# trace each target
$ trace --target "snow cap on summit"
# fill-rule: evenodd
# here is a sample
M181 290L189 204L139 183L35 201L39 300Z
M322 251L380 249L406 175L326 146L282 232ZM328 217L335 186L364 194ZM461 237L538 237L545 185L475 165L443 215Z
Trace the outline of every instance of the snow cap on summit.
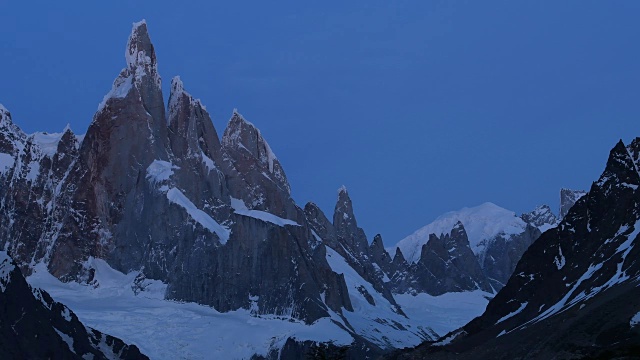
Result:
M155 53L147 29L146 19L141 21L134 23L128 41L125 55L129 69L132 69L139 65L155 63Z
M348 195L348 193L347 189L345 185L342 185L338 190L338 195L341 195L339 194L344 193Z

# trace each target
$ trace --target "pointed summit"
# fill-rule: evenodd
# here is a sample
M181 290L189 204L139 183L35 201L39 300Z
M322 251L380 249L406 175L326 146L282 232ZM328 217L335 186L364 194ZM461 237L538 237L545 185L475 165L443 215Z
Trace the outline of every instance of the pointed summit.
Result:
M10 112L0 103L0 154L4 159L5 166L0 165L0 173L10 167L9 164L13 165L14 159L9 157L17 154L18 149L22 148L27 137L21 129L12 122L12 118Z
M370 246L370 253L374 262L378 263L378 265L384 268L388 269L388 266L391 264L392 260L387 251L385 250L382 238L380 234L377 234L374 238Z
M259 164L267 170L275 179L277 184L290 195L290 187L283 169L280 163L271 149L269 145L255 125L248 121L234 108L233 114L227 125L222 138L222 146L228 150L226 151L243 153L252 157L258 160Z
M171 90L169 98L167 123L169 128L168 138L171 149L174 155L181 160L193 159L205 166L207 171L217 170L222 162L222 151L218 135L206 110L199 100L195 100L189 93L185 91L183 82L178 75L171 80Z
M190 94L185 91L183 82L179 76L174 76L171 81L170 93L169 97L168 108L169 113L167 117L167 124L170 125L173 119L175 119L178 115L177 113L182 110L180 107L188 104L194 101Z
M0 123L7 121L11 123L11 115L9 111L1 104L0 105Z
M406 265L407 263L405 258L400 248L398 247L396 247L395 255L394 255L393 259L393 263L397 268L397 266Z
M128 40L125 56L128 68L133 71L137 70L139 68L152 67L156 67L156 57L154 48L152 44L148 33L146 21L144 20L133 24L132 31ZM136 74L137 76L142 74Z
M338 190L338 197L333 218L333 224L336 230L338 240L351 251L355 254L365 254L368 249L368 243L364 231L358 227L356 219L354 214L352 202L344 186Z
M338 227L342 227L346 226L355 229L357 226L357 222L353 210L352 202L345 186L343 184L338 190L338 197L337 202L335 207L334 218L334 226Z

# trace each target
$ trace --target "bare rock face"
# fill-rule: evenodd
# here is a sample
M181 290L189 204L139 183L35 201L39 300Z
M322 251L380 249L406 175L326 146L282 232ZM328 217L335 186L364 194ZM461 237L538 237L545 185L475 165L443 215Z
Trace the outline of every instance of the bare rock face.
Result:
M499 290L504 286L512 274L519 260L532 243L539 237L541 233L538 227L528 224L522 233L512 234L509 236L499 236L493 239L492 245L488 247L482 262L480 265L494 289Z
M251 210L266 211L275 215L298 222L302 222L304 218L301 210L294 203L290 196L290 187L280 163L259 130L251 123L246 120L235 110L222 136L222 145L225 156L223 164L231 192L231 196L242 201L242 205Z
M347 190L343 185L338 192L338 199L336 204L333 218L333 222L338 240L342 245L356 257L360 257L365 256L368 252L368 243L364 231L358 227L356 219L353 210L352 202L348 194Z
M567 214L572 206L583 196L588 192L581 190L574 190L563 188L560 192L560 211L559 215L560 219L564 218Z

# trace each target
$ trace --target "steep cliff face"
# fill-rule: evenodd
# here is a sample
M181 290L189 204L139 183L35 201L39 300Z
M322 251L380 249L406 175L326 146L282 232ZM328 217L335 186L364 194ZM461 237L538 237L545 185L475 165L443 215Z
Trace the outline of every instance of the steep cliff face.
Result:
M583 196L588 192L580 190L575 190L563 188L560 193L560 210L559 215L560 219L564 218L568 213L572 206Z

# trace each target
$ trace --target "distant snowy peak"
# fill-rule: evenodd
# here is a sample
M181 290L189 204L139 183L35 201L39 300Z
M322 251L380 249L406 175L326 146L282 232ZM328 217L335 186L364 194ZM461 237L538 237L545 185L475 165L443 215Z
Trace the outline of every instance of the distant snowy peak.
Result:
M398 242L397 247L401 249L407 261L416 263L419 259L422 246L428 242L430 234L442 235L450 233L457 223L461 222L466 230L471 248L476 256L486 249L488 241L500 235L520 234L526 229L527 223L513 212L489 202L475 207L465 208L458 211L453 211L443 214L431 223Z
M560 214L559 212L560 219L564 218L567 214L570 208L583 196L588 192L581 190L574 190L563 188L560 192Z
M557 226L558 221L559 221L555 214L551 211L551 208L547 205L540 205L530 212L522 214L521 217L524 221L538 228L542 232L543 232L553 227Z

